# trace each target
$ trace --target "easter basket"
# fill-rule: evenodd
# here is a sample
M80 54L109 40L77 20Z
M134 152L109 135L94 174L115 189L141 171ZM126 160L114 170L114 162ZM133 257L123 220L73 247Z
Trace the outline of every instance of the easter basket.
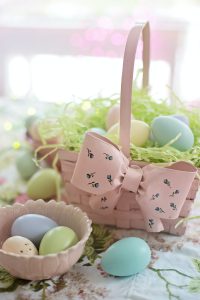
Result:
M148 81L150 50L150 36L149 23L135 25L130 32L127 41L125 49L122 74L120 106L120 146L118 146L105 137L93 132L87 132L84 139L83 144L79 153L65 150L59 150L58 152L65 189L65 194L66 202L71 203L79 207L88 214L94 223L110 225L122 228L126 228L143 229L149 232L157 232L164 231L171 234L180 235L184 234L186 226L182 224L176 228L175 225L182 218L188 216L198 190L199 180L197 175L198 171L193 165L185 161L181 161L170 164L158 165L140 161L134 161L130 159L130 136L132 85L135 57L137 48L141 34L143 39L143 87L145 90L148 86Z

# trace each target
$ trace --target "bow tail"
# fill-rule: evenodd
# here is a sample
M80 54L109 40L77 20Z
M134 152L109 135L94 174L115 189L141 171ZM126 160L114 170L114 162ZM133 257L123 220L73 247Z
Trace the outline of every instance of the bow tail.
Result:
M164 227L162 222L161 219L153 217L152 218L147 215L144 215L144 219L145 227L148 232L159 232L164 230Z

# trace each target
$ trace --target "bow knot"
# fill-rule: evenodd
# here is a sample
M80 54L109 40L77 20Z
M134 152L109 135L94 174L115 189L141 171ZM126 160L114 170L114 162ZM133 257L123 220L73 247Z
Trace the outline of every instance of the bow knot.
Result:
M131 163L120 150L118 146L111 142L110 140L95 133L88 132L85 137L84 142L78 157L71 183L78 188L91 194L89 203L92 209L97 210L104 214L110 214L116 206L121 194L122 189L127 190L136 194L136 198L144 217L146 228L149 231L158 232L164 229L161 219L175 219L179 216L181 209L188 194L192 183L196 174L197 170L193 165L185 162L177 162L168 167L161 167L151 164L147 165L142 168Z

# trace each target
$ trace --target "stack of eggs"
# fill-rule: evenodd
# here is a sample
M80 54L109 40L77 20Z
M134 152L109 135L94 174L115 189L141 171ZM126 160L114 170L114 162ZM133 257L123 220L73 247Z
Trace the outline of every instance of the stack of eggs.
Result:
M73 246L78 242L78 238L76 233L70 228L65 226L60 226L53 220L43 215L37 214L28 214L20 216L16 219L12 225L11 230L11 237L4 241L1 249L7 252L15 254L31 256L34 255L45 255L58 253L67 249Z
M130 142L134 145L140 147L144 146L149 139L153 141L157 145L162 147L168 144L173 147L180 151L186 151L191 149L194 143L194 136L192 131L189 126L189 121L187 117L183 115L172 115L168 116L159 116L155 118L152 122L150 127L147 123L140 120L135 120L132 115L131 124ZM113 105L108 112L106 120L106 124L107 132L100 128L92 128L91 131L104 135L112 139L112 137L119 137L119 132L120 124L119 126L120 112L120 105ZM117 139L117 144L119 141Z

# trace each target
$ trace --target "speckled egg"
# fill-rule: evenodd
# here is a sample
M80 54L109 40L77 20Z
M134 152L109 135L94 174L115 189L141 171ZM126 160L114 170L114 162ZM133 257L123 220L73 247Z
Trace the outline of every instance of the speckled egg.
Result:
M150 132L150 128L149 125L142 121L138 120L131 120L131 129L130 138L130 142L136 146L141 147L146 143L149 137ZM119 123L118 123L114 125L108 130L107 135L109 137L115 136L119 137ZM119 138L118 141L119 143Z
M171 146L181 151L185 151L190 150L194 143L194 136L190 128L184 123L176 118L175 118L171 116L161 116L154 119L151 126L152 134L154 139L158 144L159 146L163 146L167 144L174 139L180 134L182 134L180 136Z
M21 236L26 238L33 242L34 244L38 246L45 233L53 228L57 227L58 225L55 221L43 215L37 214L28 214L20 216L16 219L12 225L11 230L11 235L14 236Z
M15 254L31 256L39 254L38 253L38 251L34 244L28 239L21 236L14 236L10 237L4 242L1 249L7 252Z
M104 271L111 275L118 276L131 276L143 271L147 267L150 262L151 258L151 251L147 243L142 239L135 237L127 237L129 238L124 238L116 242L103 253L101 261L101 266Z
M28 180L38 169L38 168L33 160L33 155L32 153L28 151L24 151L24 152L20 154L16 160L16 166L18 171L20 175L24 180Z
M39 250L39 254L42 255L46 255L56 253L58 253L67 249L71 247L77 243L78 242L78 238L75 232L70 228L63 226L59 226L57 227L52 229L45 234L40 244Z
M56 196L57 192L57 185L59 188L60 182L60 176L55 170L48 168L44 169L42 169L37 172L32 176L27 185L27 193L30 198L34 200L41 199L42 199L46 200L51 199Z

